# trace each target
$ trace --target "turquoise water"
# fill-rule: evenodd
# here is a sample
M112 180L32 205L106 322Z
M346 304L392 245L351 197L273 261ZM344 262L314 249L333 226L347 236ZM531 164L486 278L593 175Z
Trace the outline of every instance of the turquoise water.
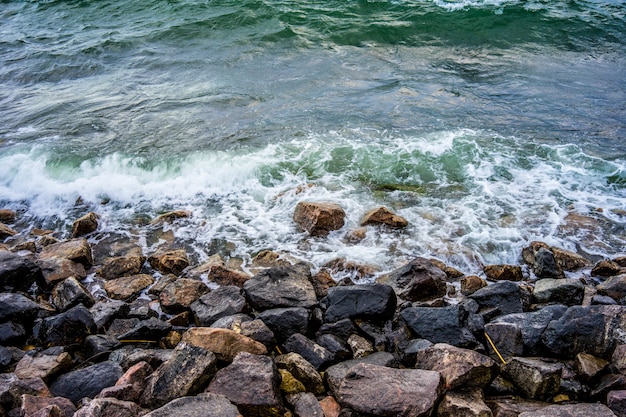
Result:
M478 272L482 263L519 262L519 250L531 240L542 240L597 258L626 251L626 1L424 1L181 1L0 1L0 206L20 211L21 226L53 228L63 238L75 217L91 209L102 215L102 234L131 236L149 248L137 221L173 209L188 209L194 215L172 229L198 262L216 252L248 261L259 250L272 248L321 265L337 257L373 264L386 271L417 255L437 257L469 272ZM325 239L307 239L291 221L294 206L300 200L328 200L340 203L348 213L347 226ZM347 243L343 238L366 210L381 205L389 206L411 222L404 232L370 229L362 243ZM79 196L86 205L74 205Z

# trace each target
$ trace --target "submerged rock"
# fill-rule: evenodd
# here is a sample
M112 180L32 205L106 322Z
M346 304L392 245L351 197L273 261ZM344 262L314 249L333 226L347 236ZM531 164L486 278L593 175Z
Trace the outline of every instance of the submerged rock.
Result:
M76 238L82 236L89 234L97 230L98 226L98 216L94 212L90 212L76 220L73 224L72 229L72 237Z
M384 225L388 226L392 228L403 228L408 226L408 221L403 217L396 214L392 212L388 209L384 207L379 207L371 210L366 213L363 217L360 223L361 226L372 225Z

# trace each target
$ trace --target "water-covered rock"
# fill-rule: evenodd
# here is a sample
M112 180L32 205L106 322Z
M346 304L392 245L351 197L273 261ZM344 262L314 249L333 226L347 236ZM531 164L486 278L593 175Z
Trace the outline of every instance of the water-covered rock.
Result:
M193 279L180 278L167 285L159 295L160 305L165 312L172 314L184 311L190 308L192 304L202 296L210 291L208 287L201 281Z
M216 355L218 359L229 362L233 360L239 353L244 352L259 355L263 355L267 353L266 347L262 344L248 337L228 329L203 327L189 328L182 336L182 341L197 346L210 350Z
M288 307L300 307L309 308L317 304L317 300L314 289L309 280L310 272L297 267L275 267L263 271L253 277L245 282L244 287L245 294L252 307L258 310L264 310L273 308Z
M89 290L82 285L78 280L72 277L70 277L58 283L53 289L51 293L50 301L56 306L59 311L65 311L77 305L81 304L90 307L94 305L95 301Z
M35 283L43 280L43 276L40 267L34 263L32 255L22 255L7 251L0 250L0 291L11 292L17 291L28 292L31 286Z
M548 278L561 279L565 278L563 271L556 259L553 252L546 248L540 248L534 255L534 261L532 264L532 268L535 275L540 278Z
M54 395L64 397L69 399L75 404L85 397L92 398L96 396L101 390L109 386L113 386L123 373L122 369L117 363L109 361L105 361L69 372L62 375L50 385L50 390Z
M39 254L39 259L65 259L82 264L86 268L91 267L93 263L93 257L91 247L85 238L78 238L45 246Z
M329 232L340 229L344 226L345 220L345 212L340 206L334 203L312 202L299 202L294 210L293 221L302 229L308 232L313 236L326 236Z
M217 320L224 317L243 312L246 306L246 301L241 293L241 289L236 286L225 286L216 289L200 297L195 301L190 306L194 316L195 322L197 326L210 326Z
M393 317L397 303L395 292L390 286L379 284L362 284L364 285L346 286L338 286L329 289L327 297L321 302L325 308L324 319L325 322L335 322L347 318L370 318L378 320L384 320Z
M142 291L154 283L154 277L148 274L135 274L114 279L104 282L104 288L110 298L117 300L125 300L129 301L134 299L140 295Z
M203 393L196 396L178 398L151 412L143 416L146 417L171 417L175 416L196 417L241 417L237 407L228 400L225 396L212 393Z
M405 218L394 213L385 207L377 207L367 212L363 217L360 222L361 226L372 225L385 225L392 228L403 228L408 226L408 222Z
M583 283L579 280L563 278L563 279L544 278L537 281L533 291L533 298L536 303L551 303L567 305L580 305L583 299L585 289Z
M398 297L408 301L419 301L428 300L444 296L446 293L446 283L447 275L439 268L429 260L424 258L416 258L405 265L381 277L376 282L389 285L395 290Z
M91 233L97 230L98 226L98 218L97 214L93 212L89 212L75 221L72 226L72 237L77 238Z

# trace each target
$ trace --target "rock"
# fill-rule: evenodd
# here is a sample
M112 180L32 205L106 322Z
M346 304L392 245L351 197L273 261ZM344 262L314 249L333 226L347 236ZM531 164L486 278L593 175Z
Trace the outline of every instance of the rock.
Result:
M313 393L301 392L302 393L292 394L286 397L287 402L290 404L294 411L294 417L324 417L324 411Z
M329 232L340 229L344 226L345 220L345 212L339 205L332 203L299 202L294 211L293 219L300 228L308 232L313 236L326 236Z
M0 223L0 241L2 241L7 238L18 234L18 232L4 224L5 223Z
M500 281L479 290L475 292L469 297L477 302L481 309L498 308L500 315L504 315L514 313L521 313L527 309L529 302L529 295L513 282L507 281Z
M48 382L57 375L71 368L73 364L72 358L69 353L65 352L62 347L48 349L40 353L30 352L23 357L17 364L14 372L17 377L22 379L35 378L41 378L44 382Z
M621 373L626 374L626 344L618 344L615 349L612 355L611 360L612 363Z
M56 306L59 311L65 311L77 305L81 304L90 307L94 305L95 301L90 292L79 282L74 277L70 277L60 282L53 288L50 301Z
M443 391L441 377L439 373L431 371L407 369L397 369L362 363L353 366L340 384L337 399L340 404L361 413L385 416L394 416L413 417L430 416Z
M589 261L581 255L575 253L561 248L551 247L545 243L536 241L530 243L529 247L523 249L522 254L523 259L527 264L532 266L535 262L535 257L536 253L543 249L547 250L552 253L553 256L558 268L565 271L574 271L589 265Z
M272 332L280 344L295 333L307 333L310 321L310 311L301 307L293 307L291 308L282 308L266 310L259 314L258 318L263 321Z
M493 412L493 417L518 417L518 415L524 412L537 411L550 405L551 404L538 401L526 400L517 398L513 399L505 398L493 398L486 401L488 405Z
M12 223L15 222L17 216L15 211L10 209L0 209L0 222L8 223Z
M578 353L584 352L605 358L610 356L618 344L626 343L626 306L600 305L587 307L577 306L572 306L558 319L550 322L542 336L542 341L551 353L560 357L573 357Z
M521 327L518 323L496 322L498 323L490 322L485 325L485 332L489 337L491 341L495 346L496 352L489 342L486 344L489 355L495 360L499 360L498 354L502 356L506 361L509 358L516 356L522 356L524 352L524 345L521 331Z
M560 387L562 366L558 364L544 362L540 359L515 357L508 362L503 369L505 376L513 382L517 389L526 397L532 399L546 400L552 397L558 393Z
M202 296L210 291L208 287L201 281L192 279L180 278L166 286L159 296L161 306L164 311L171 314L181 312L190 308L192 304Z
M594 276L608 277L621 274L622 272L620 265L613 261L609 260L601 260L592 268L591 275Z
M133 402L120 400L112 398L100 398L92 400L75 413L73 417L138 417L144 415L146 411Z
M580 280L566 279L558 279L547 278L536 281L533 293L534 302L538 303L554 303L566 305L581 305L584 295L584 285Z
M291 336L284 342L283 346L286 352L294 352L299 354L310 363L318 370L329 364L333 359L332 354L327 350L306 337L300 333L296 333Z
M22 416L27 417L31 417L41 410L48 407L54 406L58 407L61 416L74 416L77 409L75 405L68 399L63 397L48 397L36 396L28 394L24 394L21 399L22 402L20 410Z
M408 226L408 221L404 218L392 212L388 209L384 207L379 207L371 210L366 213L361 220L360 224L361 226L372 225L385 225L392 228L403 228Z
M484 266L483 271L487 277L488 280L495 281L521 281L523 278L521 267L517 265L506 265L488 265Z
M121 377L116 382L116 386L129 384L134 385L138 384L143 386L147 377L153 372L153 368L146 361L141 361L136 363L127 369ZM174 352L172 352L172 356L168 361L174 356Z
M243 272L228 268L222 265L216 265L211 267L207 275L207 280L217 284L221 286L229 286L233 285L243 289L245 282L252 278L247 274Z
M202 390L215 373L217 362L216 355L206 349L183 341L174 349L171 359L161 365L152 375L149 379L141 399L141 404L146 406L159 407L179 397L196 394Z
M329 289L328 296L321 302L327 307L324 316L324 322L335 322L345 318L370 318L380 320L392 318L397 304L397 300L392 287L380 284L363 284L356 286L338 286Z
M554 405L547 406L535 411L522 412L518 417L615 417L615 415L609 408L602 404L578 403L580 404Z
M170 223L176 220L183 218L189 218L193 215L190 211L186 210L175 210L160 215L151 222L151 224L155 224Z
M437 413L437 417L493 417L492 410L484 403L484 395L480 389L474 389L457 392L450 392L446 393L438 407Z
M67 259L74 262L82 264L85 268L89 268L93 263L93 258L91 248L86 239L81 238L53 244L44 247L39 255L39 259Z
M48 289L60 282L71 277L81 280L87 277L84 265L67 259L59 258L52 258L50 259L42 259L37 262L41 268L43 276L43 280L38 282L43 289Z
M299 393L301 392L305 392L306 390L305 386L298 380L288 371L285 369L278 369L281 379L280 389L282 393L286 395Z
M76 220L73 224L72 229L72 237L75 238L89 234L97 230L98 226L98 216L94 212L90 212Z
M429 260L424 258L417 258L407 264L378 279L377 283L390 285L395 290L398 297L408 301L422 301L442 297L446 294L446 274Z
M564 279L565 277L562 268L558 264L552 251L545 248L540 248L535 254L534 259L534 263L532 264L532 268L535 275L540 278L545 278Z
M143 290L147 288L155 282L154 278L150 275L146 274L135 275L127 276L104 282L104 288L110 298L117 300L132 300L138 297Z
M482 288L487 286L487 282L483 279L475 275L464 276L460 281L461 287L461 293L467 296L472 294L478 290Z
M464 273L451 266L450 266L439 260L434 258L429 259L429 261L438 268L442 270L446 275L448 281L453 282L465 275Z
M141 271L141 269L146 260L144 256L139 255L135 256L110 257L105 259L103 264L98 273L105 280L111 280L127 276L138 275Z
M37 313L41 310L41 306L29 298L21 294L15 293L0 293L0 322L11 320L19 322L26 322L31 321L36 317Z
M434 345L433 343L425 339L412 339L403 341L397 345L397 353L399 357L401 364L406 367L414 367L416 361L416 357L417 353Z
M116 319L114 321L109 329L108 334L116 336L119 341L129 340L138 340L157 341L170 332L172 328L171 324L155 318L150 318L145 320L133 319ZM118 324L115 323L124 324L121 328L117 328Z
M336 286L336 283L333 279L329 272L325 270L321 270L316 274L311 277L310 281L312 284L317 298L321 299L327 296L329 288Z
M352 367L362 363L367 363L384 367L392 366L396 360L391 353L385 352L377 352L362 358L349 360L333 365L326 369L325 376L326 381L332 393L337 397L341 381L346 377Z
M323 410L324 417L340 417L341 407L337 402L332 396L327 396L322 399L318 401Z
M497 364L490 358L472 350L464 349L442 343L438 343L431 347L420 351L416 353L416 368L440 372L443 379L446 389L451 389L471 387L475 387L482 388L491 382L498 372Z
M81 304L72 308L61 314L43 319L33 331L38 338L47 346L64 346L82 343L86 336L90 334L96 333L96 326L92 316L88 309Z
M269 350L273 347L275 343L275 339L274 334L270 329L263 321L259 319L252 320L242 323L238 331L243 335L263 344Z
M347 319L342 319L335 322L327 323L323 323L318 330L316 334L318 336L325 334L331 334L340 338L341 339L346 340L353 334L358 334L358 330L350 319L346 318Z
M21 407L22 403L22 396L26 394L42 397L52 397L52 394L44 382L40 378L20 379L13 373L6 373L4 374L0 374L0 406L10 410Z
M589 395L593 398L605 398L608 392L615 390L621 390L626 389L626 376L619 374L608 374L602 376L596 386L594 386Z
M147 362L151 367L155 369L159 367L164 363L171 359L173 355L173 350L153 349L146 349L134 348L125 348L119 349L111 353L109 360L118 363L122 368L127 369L136 364L143 361Z
M608 392L606 404L617 417L626 417L626 390L619 390L615 391Z
M170 417L174 416L197 417L242 417L236 406L231 403L225 396L212 393L203 393L196 396L178 398L155 410L143 416L146 417Z
M184 249L178 249L176 250L171 250L163 252L158 252L152 255L148 259L148 261L153 268L165 274L172 274L178 276L181 274L183 270L189 266L189 261L186 253Z
M616 275L609 278L605 281L597 286L596 288L599 294L608 296L615 300L619 302L626 297L626 274L619 274L621 275Z
M75 405L82 399L86 397L91 398L95 397L101 390L107 387L113 386L123 373L122 368L116 363L109 361L99 363L75 370L61 376L50 385L50 391L56 396L64 397L70 399Z
M575 362L576 368L578 375L583 381L587 382L593 379L602 372L606 370L610 363L610 362L605 360L586 353L580 353L576 355Z
M126 371L118 380L113 387L109 387L102 390L96 398L114 398L125 401L130 401L138 403L144 390L148 378L154 369L145 361L141 361L128 368Z
M202 327L188 329L183 335L182 340L194 346L198 346L210 350L215 354L219 360L230 362L234 359L236 355L242 352L258 355L263 355L267 353L266 347L262 344L253 340L248 337L227 329Z
M99 330L106 326L108 326L113 319L124 317L129 311L129 305L121 301L114 300L112 301L101 301L96 303L90 310L97 328Z
M22 344L26 337L27 336L25 327L21 324L17 323L10 322L6 323L0 323L0 344L9 346L10 345L15 345Z
M34 283L43 280L41 268L34 263L31 255L27 255L23 256L12 252L0 250L0 291L7 292L16 292L14 291L28 292Z
M352 352L352 356L355 358L363 357L368 355L374 352L374 346L366 339L360 336L355 334L350 336L347 341L348 344Z
M477 345L477 341L468 325L469 321L475 317L461 305L453 305L446 307L413 307L407 308L401 311L400 316L411 330L418 337L426 339L434 343L445 343L460 347L472 347Z
M242 352L236 356L231 364L217 372L210 384L207 391L225 396L240 409L243 415L260 416L280 416L284 411L280 391L280 375L273 361L267 356L254 355L246 352Z
M329 351L332 355L335 361L342 361L347 360L352 358L353 354L351 349L346 341L332 334L322 334L314 340L317 344Z
M216 289L209 293L201 296L198 300L194 301L190 306L194 316L196 325L199 326L210 326L217 320L224 317L243 312L246 306L246 301L241 292L240 288L236 286L225 286Z
M325 391L324 383L320 374L312 364L307 361L300 355L296 353L287 353L289 354L280 355L275 358L275 362L278 369L283 369L288 371L294 377L303 384L307 391L317 395L322 395Z
M317 304L317 301L313 287L309 280L310 273L303 273L301 270L294 267L275 267L261 272L245 282L244 287L245 295L254 309L261 310L283 307L300 307L309 308Z

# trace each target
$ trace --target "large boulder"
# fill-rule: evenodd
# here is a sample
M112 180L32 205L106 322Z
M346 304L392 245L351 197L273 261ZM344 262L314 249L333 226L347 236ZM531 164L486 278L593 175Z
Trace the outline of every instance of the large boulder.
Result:
M400 298L409 301L423 301L441 297L446 294L446 283L447 275L430 260L423 258L416 258L416 259L382 277L377 280L378 283L385 284L392 286Z
M559 391L561 380L561 375L562 365L545 362L539 359L531 358L515 357L510 360L502 370L507 377L524 396L531 399L543 400L547 400L551 398Z
M383 320L392 318L397 304L397 299L392 287L380 284L362 284L364 285L344 286L338 286L329 289L328 296L321 302L325 307L324 322L335 322L347 318L367 318Z
M44 247L39 255L39 259L65 259L82 264L86 268L92 267L93 261L93 257L91 247L85 238L80 238L63 242L55 243Z
M407 226L408 222L405 218L394 213L385 207L381 207L375 208L367 212L363 217L361 221L361 226L372 225L385 225L392 228L403 228Z
M198 346L211 351L216 355L218 359L229 362L233 360L239 353L244 352L259 355L263 355L267 353L267 349L264 345L248 337L228 329L219 328L197 327L188 329L182 336L182 341L190 344L194 346Z
M550 303L568 305L578 305L582 304L585 288L582 282L578 280L564 278L562 279L545 278L536 281L533 293L533 298L536 303L545 304Z
M483 267L483 271L485 274L488 280L495 281L521 281L523 278L522 270L520 266L516 265L500 264L494 265L487 265Z
M77 404L81 399L86 397L91 398L95 397L101 390L107 387L113 386L123 373L122 368L116 363L109 361L99 363L75 370L61 376L50 385L50 390L54 395L64 397L70 399L73 403Z
M467 310L463 304L444 307L412 307L402 310L400 316L411 330L418 337L429 340L434 343L445 343L460 347L474 347L479 343L473 333L482 330L482 322L480 317Z
M153 268L165 274L172 274L177 276L181 274L183 270L189 266L189 260L184 249L176 249L163 252L158 252L152 255L148 259L148 261Z
M433 411L443 392L443 386L441 376L438 372L422 370L391 368L364 363L353 366L340 384L337 397L338 402L343 406L364 414L383 416L414 417L430 416Z
M299 202L294 211L293 219L298 226L313 236L326 236L329 232L340 229L344 226L345 220L345 212L340 206L334 203L310 202Z
M283 307L300 307L309 308L317 304L317 301L314 289L309 280L310 272L294 267L274 267L261 272L245 282L243 287L247 298L254 309L261 310Z
M38 283L42 289L47 290L51 288L58 283L68 278L72 277L82 281L87 276L85 268L83 264L72 261L68 259L58 258L52 258L50 259L41 259L36 262L41 267L43 278L43 280L38 282Z
M228 316L243 312L246 306L246 301L241 293L241 289L236 286L225 286L216 289L202 296L191 304L191 309L195 319L196 326L209 326L219 319Z
M478 290L471 295L469 297L477 302L481 309L497 309L500 315L504 315L514 313L520 313L524 311L528 308L530 300L530 294L524 290L516 283L509 281L500 281Z
M170 417L174 416L197 417L241 417L237 407L230 402L225 396L212 393L203 393L196 396L178 398L151 412L143 416L146 417Z
M0 291L11 292L19 291L24 292L28 292L30 288L35 282L44 280L41 269L33 260L32 256L28 255L23 256L9 251L4 251L0 250Z

